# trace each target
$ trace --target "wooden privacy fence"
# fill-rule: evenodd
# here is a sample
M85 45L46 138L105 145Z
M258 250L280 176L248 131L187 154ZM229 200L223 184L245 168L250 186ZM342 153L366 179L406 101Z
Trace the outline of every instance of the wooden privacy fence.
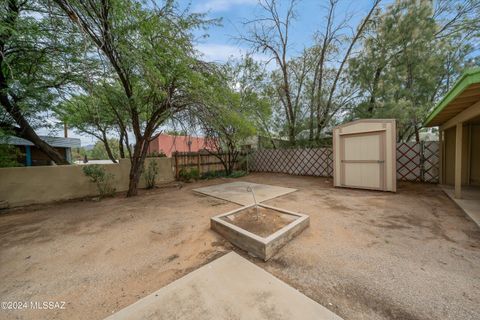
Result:
M276 149L258 150L251 154L249 158L249 170L255 172L269 172L284 173L296 175L306 175L328 177L333 176L333 153L331 148L309 148L307 149ZM397 180L438 183L438 142L403 142L397 144Z
M217 156L225 157L228 155L225 153L217 153L213 154L206 151L201 151L197 152L174 152L171 157L174 159L173 164L175 168L175 177L178 178L180 170L189 170L194 169L198 170L200 176L206 173L210 172L225 171L221 161ZM243 155L239 155L235 167L237 170L240 166L240 162L243 158Z

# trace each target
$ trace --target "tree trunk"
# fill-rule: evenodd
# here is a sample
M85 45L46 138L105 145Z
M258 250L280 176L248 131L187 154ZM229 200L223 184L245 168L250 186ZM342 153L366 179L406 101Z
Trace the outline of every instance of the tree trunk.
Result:
M8 96L8 83L5 75L3 71L5 54L5 43L12 34L15 22L19 14L19 7L15 1L9 1L7 15L3 22L5 22L7 27L0 40L0 103L8 113L15 121L19 127L19 136L30 141L50 159L58 165L68 165L69 163L66 159L61 156L59 152L39 137L23 115L20 108L15 102L11 102Z
M319 141L320 140L320 136L321 130L324 128L321 128L322 119L323 119L321 110L323 89L323 66L325 57L325 53L323 47L322 50L322 54L320 60L320 64L318 80L317 99L316 111L317 123L317 130L315 134L315 140Z
M231 175L233 171L232 164L232 158L231 151L228 151L226 157L227 155L227 157L226 161L227 165L226 175L229 176Z
M124 135L123 130L120 130L119 145L119 154L121 159L123 159L125 158L124 143Z
M369 12L357 30L352 40L351 41L349 46L337 71L332 85L330 89L327 102L325 106L324 118L331 117L333 115L329 115L332 104L333 96L335 92L337 84L339 80L345 65L355 44L362 34L365 27L370 19L371 16L381 1L382 0L375 0L375 1Z
M137 196L138 192L138 186L143 169L143 165L145 160L148 149L148 142L143 138L138 139L134 147L133 154L131 158L131 166L129 176L129 187L127 193L127 197Z
M378 67L375 72L372 86L372 90L371 95L369 101L368 112L370 117L373 117L373 113L375 108L376 100L376 96L382 68Z
M30 141L50 159L58 165L68 165L70 164L66 159L61 156L59 152L39 137L22 114L19 108L15 105L11 103L6 95L2 93L0 96L0 101L2 105L8 113L15 121L20 128L18 131L20 137ZM0 89L3 93L5 89L3 85L3 74L0 74Z
M117 163L117 162L113 154L108 142L108 139L105 132L103 130L102 133L102 137L103 137L102 141L104 144L107 154L109 158L113 163Z
M418 144L420 141L420 136L419 134L420 130L416 124L414 125L415 139Z
M288 130L289 141L292 146L294 146L296 144L295 135L295 127L293 125L289 125Z

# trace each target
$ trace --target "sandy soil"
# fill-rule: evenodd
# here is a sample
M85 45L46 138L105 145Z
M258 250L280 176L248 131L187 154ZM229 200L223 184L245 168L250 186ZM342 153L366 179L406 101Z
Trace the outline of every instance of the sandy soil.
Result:
M346 319L480 319L480 229L461 212L435 185L400 184L398 194L332 188L330 179L268 174L253 174L240 180L296 188L300 191L265 202L270 205L309 214L311 225L266 263L250 257L240 250L236 251ZM0 311L0 319L101 319L141 298L232 249L231 245L209 229L209 217L237 208L235 204L194 193L193 188L238 180L218 179L189 184L181 189L164 189L145 192L133 199L118 197L100 201L78 201L25 208L0 215L0 301L66 301L66 310L42 310Z
M258 212L253 208L242 211L236 214L221 218L239 227L262 237L267 237L288 224L293 221L295 217L267 208L257 207Z

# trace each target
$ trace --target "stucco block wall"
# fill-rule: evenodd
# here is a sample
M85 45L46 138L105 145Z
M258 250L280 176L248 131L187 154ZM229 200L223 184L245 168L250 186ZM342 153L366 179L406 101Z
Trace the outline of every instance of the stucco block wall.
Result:
M98 195L96 185L89 180L84 174L82 169L85 165L73 165L69 166L50 166L32 167L0 168L0 200L6 200L10 207L78 198ZM114 180L113 184L117 191L127 191L129 180L130 160L126 159L122 159L118 164L101 164L106 170L114 175ZM149 161L156 161L159 168L159 172L157 176L157 183L175 181L171 158L151 158L146 160L145 168ZM142 176L140 183L140 188L145 188L145 181Z

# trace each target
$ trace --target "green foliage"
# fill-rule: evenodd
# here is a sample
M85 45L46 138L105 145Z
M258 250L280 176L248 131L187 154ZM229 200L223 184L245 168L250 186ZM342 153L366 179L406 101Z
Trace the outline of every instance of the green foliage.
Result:
M199 120L201 127L207 138L208 147L218 153L226 154L226 156L216 156L222 163L228 175L233 171L241 146L245 143L246 139L253 136L271 114L271 106L267 99L258 91L256 86L263 75L259 71L259 67L251 58L247 57L239 63L228 63L218 70L216 74L209 78L209 85L203 92L203 103L195 111L194 116Z
M148 157L166 157L166 154L162 151L158 152L160 151L152 151L154 152L150 152L147 156Z
M237 170L239 171L234 171L227 177L234 178L239 178L244 176L247 175L247 172L242 170Z
M151 4L144 1L120 0L97 1L53 0L62 8L72 21L72 25L80 26L90 44L97 48L89 53L103 63L105 73L90 78L95 80L94 87L106 88L105 92L94 90L103 100L108 101L110 91L119 93L114 95L115 103L109 102L105 104L112 111L119 132L123 132L126 138L131 131L135 136L135 144L131 153L131 167L129 188L127 196L135 195L149 141L158 131L160 126L170 119L174 114L184 110L188 107L199 103L199 91L204 85L204 78L207 71L203 62L199 61L197 52L194 47L194 37L198 36L195 29L201 29L218 21L206 19L205 14L191 13L189 9L183 10L176 1L169 0Z
M5 140L9 135L5 131L0 129L0 167L12 167L23 166L17 160L18 157L22 155L21 153L15 146L7 144L4 144Z
M17 161L17 157L21 155L20 151L14 146L6 144L0 144L0 168L3 167L16 167L23 166Z
M106 151L105 145L102 141L97 141L94 146L91 150L87 151L87 155L89 159L102 160L104 160L109 159L108 155ZM119 149L119 143L118 139L117 139L111 138L113 139L108 139L108 142L111 149L113 155L115 159L119 159L120 158Z
M72 149L72 159L76 161L83 161L86 154L88 160L108 160L109 158L106 150L105 145L102 141L97 141L92 149L88 150L83 147L77 148ZM108 142L113 155L116 159L120 159L119 144L119 140L113 138L108 140Z
M91 68L91 62L84 59L81 55L83 46L82 41L65 20L56 7L52 6L46 1L25 0L27 1L10 0L3 3L0 8L0 54L2 58L0 62L2 77L5 81L2 85L2 94L7 95L11 102L18 106L22 113L29 121L32 127L45 126L46 111L58 103L60 97L71 89L73 85L79 81L83 74L85 69ZM1 108L0 113L5 112L5 108Z
M225 171L224 170L221 170L217 171L210 171L206 172L201 175L201 179L207 179L205 180L218 178L221 177L225 177L226 175Z
M146 183L146 187L147 189L151 189L155 187L156 183L156 178L158 174L159 170L158 165L156 160L149 160L147 168L144 172L144 178Z
M186 131L184 130L169 130L165 131L165 134L175 136L184 136L188 135Z
M461 38L456 32L444 35L441 20L432 18L434 14L432 4L426 1L407 0L393 3L384 13L379 12L371 24L368 36L364 39L363 48L360 55L350 61L350 73L352 80L361 91L362 99L350 115L351 118L393 118L398 119L399 139L408 140L413 136L417 138L423 122L435 104L448 90L456 76L461 73L462 67L472 49L468 42Z
M226 174L225 171L221 170L219 171L210 171L203 174L202 175L200 178L202 179L206 179L206 180L219 178L223 177L236 178L242 177L248 174L247 173L247 172L242 170L238 170L234 171L229 175Z
M88 85L85 89L89 94L78 94L73 95L66 101L55 108L56 116L70 127L75 129L77 132L87 134L103 141L107 140L108 133L116 133L118 129L116 114L113 112L114 108L120 108L123 95L120 86L102 83L94 85ZM121 120L126 121L126 114Z
M113 184L114 174L106 172L105 168L99 165L85 165L82 170L85 175L89 178L91 182L95 183L99 192L100 196L103 197L112 196L116 191L114 187L113 188Z
M191 169L182 168L179 172L179 180L185 182L191 182L200 178L200 176L199 172L197 168L189 168Z

